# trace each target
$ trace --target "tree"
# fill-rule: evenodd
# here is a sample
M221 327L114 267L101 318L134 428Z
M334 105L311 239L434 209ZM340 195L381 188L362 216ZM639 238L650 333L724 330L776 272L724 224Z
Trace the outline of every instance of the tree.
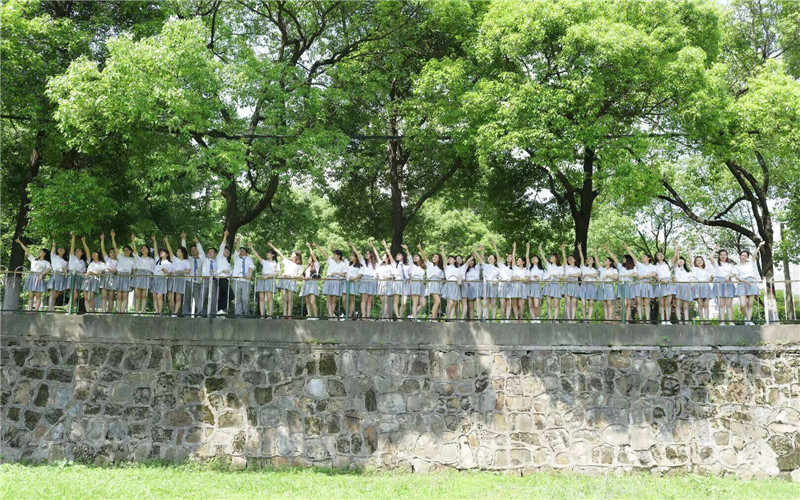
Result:
M491 5L480 29L475 55L483 74L466 100L478 121L477 148L484 164L497 153L514 155L525 168L505 171L501 162L493 173L503 176L513 175L523 184L537 189L542 178L556 201L568 209L574 225L574 244L586 246L594 202L613 183L641 184L646 192L658 180L643 174L637 160L650 149L652 135L660 134L658 122L676 99L675 79L689 68L704 68L707 60L690 57L694 53L715 54L718 35L713 21L717 13L708 5L684 2L499 2Z

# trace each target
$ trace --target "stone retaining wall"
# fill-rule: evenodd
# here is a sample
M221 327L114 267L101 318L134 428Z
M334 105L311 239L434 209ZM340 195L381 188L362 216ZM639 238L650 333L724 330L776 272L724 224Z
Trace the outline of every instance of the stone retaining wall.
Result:
M800 480L800 350L795 346L705 347L615 346L440 346L346 345L347 324L329 323L340 344L245 342L180 341L164 339L130 342L117 339L65 340L59 332L3 331L0 359L2 367L2 457L3 461L71 459L99 463L155 459L178 461L222 456L244 465L356 466L422 471L446 468L515 471L562 469L583 472L636 469L737 474L743 477L791 477ZM269 331L264 322L253 320L254 327Z

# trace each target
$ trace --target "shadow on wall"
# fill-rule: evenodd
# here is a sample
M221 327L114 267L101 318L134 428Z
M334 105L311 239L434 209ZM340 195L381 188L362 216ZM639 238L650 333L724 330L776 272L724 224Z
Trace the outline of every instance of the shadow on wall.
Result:
M100 463L157 459L173 461L226 457L241 465L357 466L425 472L444 468L506 470L562 469L583 472L644 469L738 474L743 477L800 476L800 349L796 347L638 347L546 346L535 348L490 346L484 341L451 347L366 345L227 343L65 341L57 339L4 336L2 347L2 455L4 461L69 459ZM401 335L405 325L395 325Z

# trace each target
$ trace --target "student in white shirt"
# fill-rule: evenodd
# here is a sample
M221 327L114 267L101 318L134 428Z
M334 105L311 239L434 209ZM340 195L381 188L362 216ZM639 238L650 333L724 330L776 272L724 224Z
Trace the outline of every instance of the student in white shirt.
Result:
M337 318L336 313L337 302L344 289L344 279L346 278L348 267L348 262L344 260L342 251L338 249L334 249L330 254L316 243L312 243L320 257L327 261L326 272L326 276L323 285L322 294L326 296L326 300L328 319L333 319Z
M585 260L583 255L582 245L578 242L578 249L580 260L581 285L580 286L582 321L592 320L594 308L594 304L598 291L597 281L599 276L597 265L598 260L596 256L589 255L588 247Z
M528 270L530 282L528 290L528 307L530 317L533 323L540 323L542 291L542 284L545 277L545 272L540 257L534 254L529 260L530 264Z
M601 283L598 289L597 299L603 302L604 321L609 322L615 320L614 302L617 297L614 285L618 281L619 273L617 269L615 260L611 257L606 257L601 268L599 270L599 278ZM597 251L595 248L595 258L597 258Z
M657 279L657 270L654 264L652 264L652 257L646 253L641 254L641 260L638 260L633 252L628 245L623 243L624 248L634 261L637 270L639 283L634 287L634 295L636 299L637 313L639 320L648 323L650 322L651 310L650 305L651 299L655 297L654 283Z
M516 242L512 247L512 253L514 257L515 264L512 269L512 273L510 287L510 296L512 303L512 309L515 320L519 322L524 319L525 309L525 303L527 302L530 280L529 267L526 262L521 256L517 257L516 252Z
M406 266L406 270L409 274L406 278L406 294L411 297L411 312L410 317L413 321L417 321L419 314L425 306L426 287L424 281L427 273L426 264L420 254L412 254L406 245L402 245L407 254L411 256L411 263Z
M64 247L56 247L55 236L51 233L52 241L52 245L50 255L51 268L53 274L46 287L50 290L48 310L53 312L57 299L64 291L68 289L69 277L68 256Z
M150 248L145 244L140 246L139 255L134 256L134 276L132 280L131 285L134 290L134 309L137 314L143 314L146 310L147 297L151 279L155 266L155 261L150 255ZM131 236L132 247L136 248L136 237L134 233ZM155 240L155 236L152 236L153 240Z
M733 324L732 300L736 295L736 287L732 281L736 270L734 264L730 259L727 251L723 249L717 252L717 260L710 256L708 256L714 271L714 279L713 292L717 302L719 313L719 318L722 325ZM727 317L728 323L725 322Z
M425 264L425 271L427 282L425 293L432 299L431 308L429 318L433 320L438 320L442 296L441 298L444 276L444 260L441 253L434 253L429 259L420 243L417 247L422 260Z
M231 277L231 282L234 290L234 312L236 316L250 316L249 302L250 292L250 281L255 265L246 248L241 245L241 235L237 235L234 246L236 249L233 258L233 269Z
M161 315L165 304L165 300L168 289L168 281L172 271L172 265L168 251L163 248L160 251L157 246L157 241L154 235L153 240L154 253L157 257L155 263L153 275L151 282L151 291L153 295L153 300L156 314Z
M39 249L35 258L18 237L15 241L20 245L31 264L31 270L25 282L23 290L30 292L30 298L28 304L28 309L38 311L42 304L42 297L47 288L46 276L51 272L50 253L45 249Z
M201 243L194 236L193 243L189 248L189 255L188 259L190 279L187 281L183 297L183 312L184 316L205 316L205 310L204 306L207 292L207 275L204 275L204 269L208 267L206 254ZM181 232L181 246L186 248L187 244L186 239L186 232Z
M485 247L479 246L476 255L481 268L483 277L482 290L483 305L482 316L487 319L492 320L496 320L497 310L497 299L499 295L500 274L500 270L497 264L499 255L491 254L485 255Z
M473 250L473 255L467 257L463 265L464 282L462 285L462 319L467 320L472 320L476 319L476 311L478 312L477 316L479 319L481 306L479 302L476 308L476 301L480 302L480 297L482 293L481 268L477 261L477 256Z
M546 275L546 283L543 289L543 296L547 297L548 309L548 320L558 320L560 312L560 300L564 293L564 286L561 282L564 277L564 268L562 264L562 257L553 252L545 265ZM543 262L546 261L545 254L540 244L539 246L539 254ZM562 254L565 254L565 244L562 244Z
M118 262L116 250L113 247L106 253L105 242L105 236L103 232L100 237L101 254L105 263L105 270L100 282L101 302L101 311L106 312L113 312L113 307L115 302L116 280Z
M72 290L72 295L71 302L74 306L75 313L79 311L79 295L81 291L87 266L87 256L82 248L76 248L75 241L75 235L73 231L70 231L71 242L70 243L70 255L68 263L69 276L67 288Z
M378 284L376 280L378 262L376 254L370 249L366 250L362 256L354 244L350 242L351 249L355 254L357 260L362 263L360 271L358 290L361 297L361 301L360 308L362 321L370 318L371 314L374 297L377 293L378 289Z
M675 267L676 253L673 254L671 265L667 261L663 252L658 251L655 256L655 265L658 283L654 287L656 297L659 303L659 314L662 325L671 324L670 319L671 314L672 298L675 294L676 290L672 275L671 267Z
M320 267L319 261L310 243L307 242L306 245L309 251L309 256L301 275L303 280L300 293L301 299L305 301L306 307L306 312L308 319L315 320L319 320L319 313L317 305L317 297L319 293Z
M686 259L680 255L680 249L676 242L674 245L674 277L673 275L676 305L676 316L678 323L690 321L690 316L689 311L691 304L694 300L694 294L693 285L691 284L692 278L691 270Z
M406 254L401 251L396 253L392 262L392 279L393 310L395 319L403 319L406 308L408 295L407 288L410 275ZM382 243L387 254L391 255L388 245L385 238Z
M565 281L564 290L565 312L565 318L572 322L576 319L577 313L577 303L581 293L579 281L581 275L581 271L577 265L577 260L573 254L567 255L565 251L566 244L562 250L562 257L564 264L564 277Z
M117 299L117 305L116 309L119 314L127 310L129 293L132 287L132 277L134 266L133 248L128 245L124 246L122 252L119 251L115 238L115 231L111 230L111 236L112 246L117 256L117 273L115 281L115 287Z
M231 252L227 245L227 236L228 232L226 228L224 233L224 237L220 246L220 250L217 255L216 260L218 267L216 282L218 289L218 299L216 303L217 311L216 315L226 315L230 304L230 280L232 272L230 261Z
M300 252L295 250L291 252L290 258L286 258L283 253L268 242L268 246L278 255L282 262L283 268L283 272L280 279L277 284L277 288L281 290L282 312L284 318L291 318L292 314L293 300L294 294L297 290L297 281L301 276L303 270L302 263L302 256Z
M172 316L176 316L183 311L183 302L188 281L187 277L190 273L190 264L188 258L188 252L185 246L180 246L174 253L167 237L164 238L171 264L170 276L168 280L168 297L169 307L172 312Z
M713 292L710 284L713 280L713 275L711 270L707 268L704 258L702 256L698 256L693 259L690 252L689 259L693 264L691 270L691 280L698 283L694 287L694 296L698 303L699 315L701 322L706 323L710 318L710 299L713 298Z
M356 302L359 295L359 282L361 275L363 263L356 250L351 250L347 260L348 265L341 293L341 299L343 308L347 310L348 318L355 320L356 316L355 312L356 308Z
M502 316L502 321L506 322L510 320L513 300L511 296L511 282L515 258L511 252L506 255L505 261L501 260L497 249L496 242L493 242L493 247L498 264L499 275L498 294L500 301L500 305Z
M617 267L619 283L617 293L618 298L620 299L622 312L629 321L633 321L634 317L634 309L636 304L635 297L635 290L638 273L635 258L629 254L623 255L622 261L619 261L614 253L612 253L606 244L604 248L613 261L619 262Z
M265 255L266 259L262 258L250 242L249 247L252 254L256 261L260 262L262 268L262 272L261 276L257 278L255 290L259 298L259 311L260 317L273 318L273 300L276 289L276 279L279 269L277 259L277 254L271 249L267 249Z
M761 247L765 244L762 240L751 257L749 250L742 250L740 253L740 262L735 267L734 278L739 282L737 285L737 294L740 299L740 306L741 310L745 311L746 325L752 325L752 317L755 299L759 296L757 262Z
M81 240L86 254L91 256L91 260L87 267L85 278L82 287L85 306L88 312L92 313L96 311L95 306L95 295L99 290L102 277L105 271L106 267L102 260L99 252L95 251L90 251L86 242L86 238L82 236Z
M376 279L378 283L378 295L381 299L381 315L380 320L385 321L390 319L390 303L392 299L394 283L393 276L394 267L392 261L391 254L387 252L379 253L371 242L370 245L376 255L380 255L380 262L376 269Z
M448 319L455 319L457 310L461 297L460 291L463 278L463 269L457 265L455 256L448 255L447 260L447 264L444 269L445 283L442 290L442 298L447 301L447 315ZM442 246L441 250L444 255L444 247Z

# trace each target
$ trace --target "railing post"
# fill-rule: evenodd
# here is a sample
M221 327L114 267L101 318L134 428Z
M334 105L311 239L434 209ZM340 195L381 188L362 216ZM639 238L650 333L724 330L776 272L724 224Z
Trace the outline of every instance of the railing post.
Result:
M624 282L619 284L621 293L620 292L622 309L621 314L622 324L627 324L627 308L626 289L626 285Z
M69 314L73 314L74 308L74 295L75 277L76 275L74 271L73 271L70 277L70 283L69 306Z
M346 294L345 295L345 315L348 320L350 319L349 314L350 289L350 282L349 280L345 280L345 286L346 284L345 290Z

